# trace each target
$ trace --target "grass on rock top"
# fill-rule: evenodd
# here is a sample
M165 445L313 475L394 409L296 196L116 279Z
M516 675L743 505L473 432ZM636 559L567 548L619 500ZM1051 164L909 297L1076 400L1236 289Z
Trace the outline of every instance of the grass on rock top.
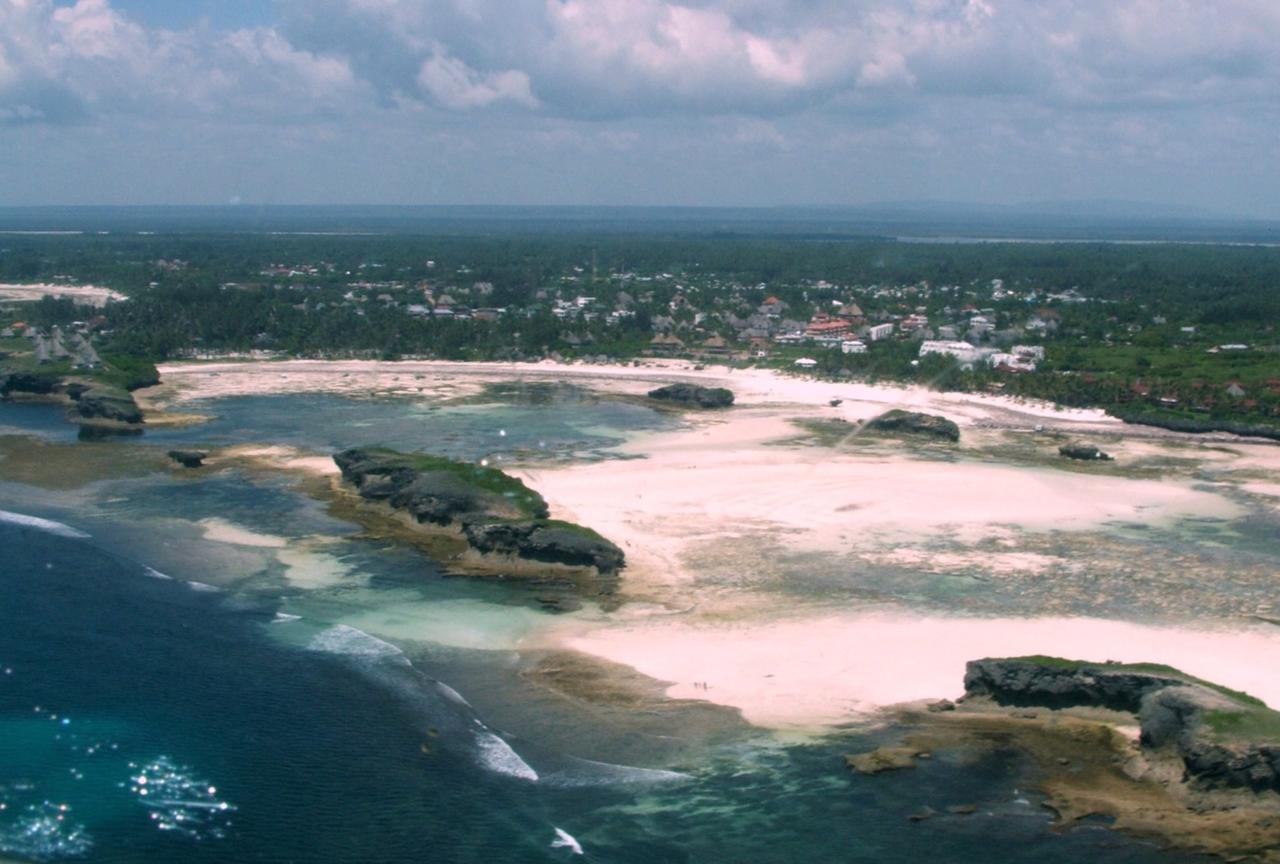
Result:
M397 457L408 467L421 472L438 472L451 474L470 486L502 497L510 501L530 519L546 520L549 513L548 506L540 494L529 488L519 479L511 476L496 468L456 460L445 457L417 453L407 454L387 448L379 448L376 452L383 455ZM570 523L556 523L558 527L568 527Z
M1095 668L1110 672L1125 672L1152 675L1176 679L1205 687L1248 707L1267 709L1266 703L1251 695L1190 675L1170 666L1152 663L1122 663L1110 661L1096 662L1038 655L1009 658L1009 660L1033 663L1048 668L1075 670L1087 668Z

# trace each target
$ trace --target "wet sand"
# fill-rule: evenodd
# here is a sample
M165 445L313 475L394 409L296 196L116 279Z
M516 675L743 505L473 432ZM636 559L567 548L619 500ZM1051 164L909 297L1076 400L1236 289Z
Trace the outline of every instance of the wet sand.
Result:
M527 466L518 473L547 498L554 516L588 524L623 547L629 558L622 589L630 602L613 614L588 609L527 633L521 646L530 650L572 649L671 683L666 695L738 708L749 721L772 728L807 729L864 719L878 707L915 699L959 695L965 661L984 656L1035 654L1168 663L1280 705L1280 692L1268 672L1280 665L1280 627L1214 619L1174 625L1031 614L1026 617L951 617L897 603L887 608L814 597L803 600L708 576L707 554L717 555L719 569L765 567L759 549L829 558L854 554L928 571L932 563L985 570L992 575L1048 572L1062 560L1021 546L1027 534L1056 532L1085 537L1126 524L1177 530L1184 519L1226 525L1248 513L1237 492L1267 499L1280 472L1280 447L1243 440L1209 446L1202 439L1129 427L1096 411L1069 411L1004 398L818 381L761 370L696 369L674 362L627 366L343 361L175 364L160 369L166 383L147 395L154 404L170 407L198 399L266 393L317 392L441 399L476 395L490 382L558 380L631 398L676 379L734 389L738 406L727 412L690 413L683 429L640 436L620 448L630 459L561 466ZM870 446L830 447L797 444L797 419L844 420L850 427L893 406L944 414L962 427L961 446L882 442ZM1039 426L1083 440L1105 435L1118 461L1094 467L1058 461L1053 443L1036 445L1047 454L1037 463L1020 464L985 457L983 448ZM259 449L259 457L314 474L334 471L321 457ZM941 539L955 546L948 561L931 560ZM1199 468L1208 465L1216 472L1209 483ZM780 576L803 584L805 572Z

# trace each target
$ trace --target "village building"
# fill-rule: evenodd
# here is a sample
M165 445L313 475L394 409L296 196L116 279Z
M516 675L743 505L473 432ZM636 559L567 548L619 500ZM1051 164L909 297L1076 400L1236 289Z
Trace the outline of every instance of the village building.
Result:
M685 346L682 340L669 333L658 333L649 341L648 352L651 356L670 357L683 352Z
M941 355L951 357L962 363L971 365L981 359L981 352L973 344L963 341L954 342L950 341L926 340L921 343L918 356L922 358L931 355Z
M894 330L894 324L891 322L874 325L868 327L865 335L871 341L880 341L891 337Z

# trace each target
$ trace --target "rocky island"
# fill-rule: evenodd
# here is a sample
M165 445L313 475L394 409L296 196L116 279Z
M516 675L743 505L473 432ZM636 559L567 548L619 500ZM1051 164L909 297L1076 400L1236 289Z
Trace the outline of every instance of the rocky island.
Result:
M911 768L933 752L1006 750L1021 754L1033 767L1033 782L1061 828L1099 817L1115 828L1164 842L1173 847L1219 855L1234 860L1280 861L1280 714L1250 696L1196 678L1169 667L1150 664L1095 663L1046 657L971 660L966 667L965 695L958 703L938 702L905 708L899 717L908 731L900 745L845 756L846 767L860 775Z
M107 431L136 432L141 430L144 422L143 413L128 390L93 378L68 377L40 372L17 371L4 374L0 373L0 396L7 398L22 398L53 402L67 406L67 420L91 429Z
M671 384L649 391L647 395L649 399L690 408L705 409L727 408L733 405L735 396L731 390L721 387L709 387L687 384Z
M383 506L412 527L428 534L443 535L463 541L467 548L459 563L477 565L469 569L532 576L552 574L586 575L606 584L616 579L626 560L622 550L589 528L550 518L546 501L521 481L495 468L429 455L403 453L387 449L347 449L333 456L344 480L368 504Z
M960 438L959 428L956 423L942 416L897 409L893 409L862 423L861 430L891 435L905 435L954 442L958 442Z

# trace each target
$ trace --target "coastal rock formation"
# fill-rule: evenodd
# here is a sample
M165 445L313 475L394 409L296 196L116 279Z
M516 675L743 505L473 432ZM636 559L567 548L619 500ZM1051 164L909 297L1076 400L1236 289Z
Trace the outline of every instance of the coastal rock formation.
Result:
M122 389L91 386L85 389L78 388L68 393L73 399L71 418L77 422L90 424L103 422L124 424L130 426L137 426L143 423L143 414L131 394Z
M547 506L540 496L521 482L498 470L444 458L379 449L353 448L338 453L333 457L344 479L353 484L364 499L386 502L394 509L409 513L417 522L444 525L491 521L548 518Z
M0 395L7 396L13 393L27 393L41 395L53 394L61 381L57 376L38 372L11 372L0 376Z
M729 408L734 402L734 394L728 388L710 388L687 384L673 384L661 387L651 391L647 394L649 398L693 408L706 409Z
M944 417L899 409L894 409L864 422L862 429L868 431L896 434L918 435L957 443L960 438L959 428L956 423Z
M1102 708L1138 715L1141 747L1152 750L1168 749L1179 757L1185 769L1184 778L1203 788L1246 788L1256 792L1280 792L1280 715L1249 696L1205 683L1167 667L1117 664L1091 664L1055 658L977 659L967 664L965 680L966 697L985 696L1001 705L1053 708Z
M964 683L966 694L987 696L1002 705L1058 709L1077 707L1100 707L1137 714L1141 709L1143 698L1150 692L1184 683L1176 678L1108 670L1099 667L1048 658L1022 658L1018 659L985 659L967 663Z
M614 577L626 562L623 552L614 544L589 529L574 524L550 519L546 501L519 480L498 470L439 457L377 449L356 448L340 452L333 457L343 476L366 501L383 503L420 525L455 532L478 554L534 564L593 569L598 576Z
M170 450L167 454L170 459L187 468L198 468L202 466L204 459L208 457L208 453L202 451L188 450Z
M532 522L488 524L468 524L463 531L471 546L481 552L516 556L528 560L596 568L602 574L616 573L624 565L624 555L618 547L588 529L566 523Z
M1066 458L1084 461L1111 461L1112 457L1097 447L1092 445L1074 443L1076 444L1067 444L1059 447L1059 454Z

